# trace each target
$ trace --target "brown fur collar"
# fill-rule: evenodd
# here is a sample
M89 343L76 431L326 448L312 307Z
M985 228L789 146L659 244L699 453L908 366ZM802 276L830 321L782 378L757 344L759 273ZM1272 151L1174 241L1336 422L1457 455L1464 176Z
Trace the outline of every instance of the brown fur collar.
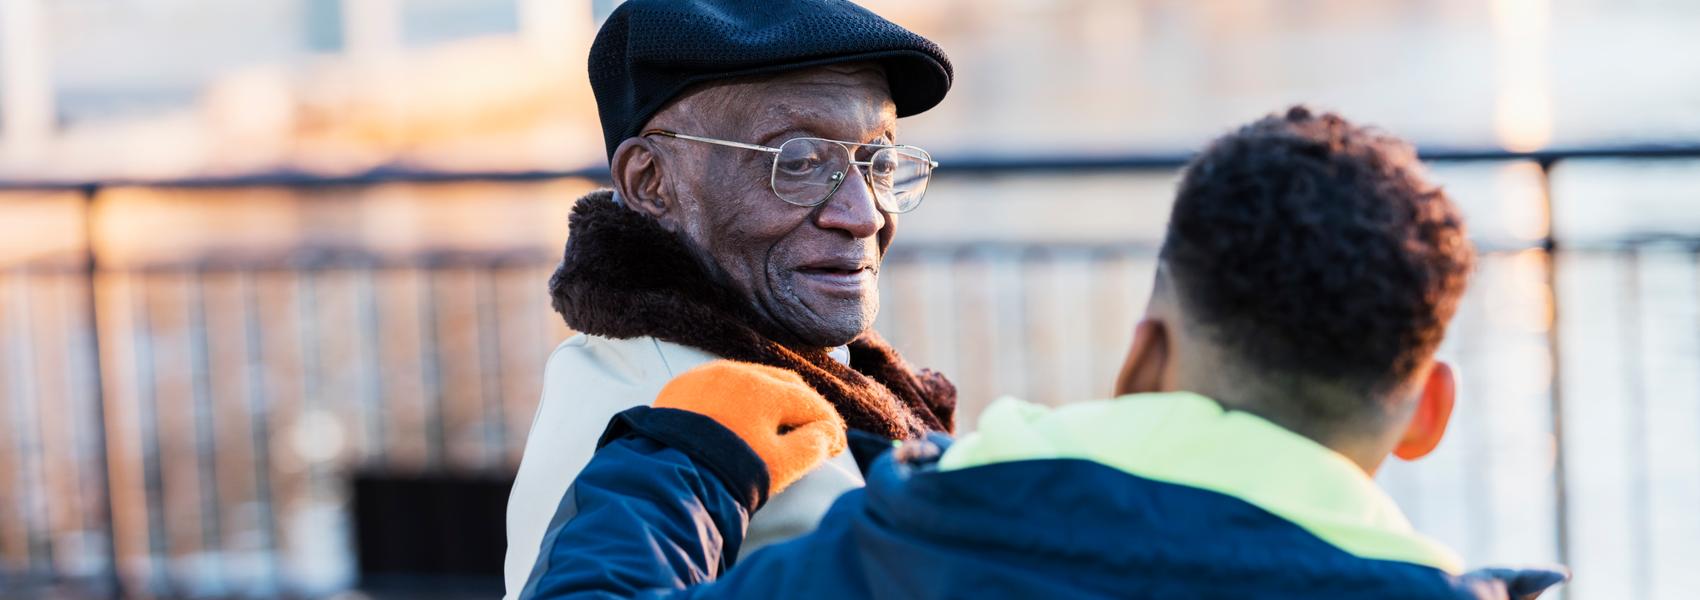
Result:
M956 389L945 377L929 370L913 371L879 335L871 330L850 343L851 368L832 360L825 349L796 349L783 346L762 332L762 319L755 318L744 299L703 270L682 241L649 218L618 205L609 191L598 191L581 198L572 212L564 258L549 284L554 308L573 330L618 339L648 336L696 348L724 358L785 368L796 372L837 407L849 427L901 440L931 431L952 431Z

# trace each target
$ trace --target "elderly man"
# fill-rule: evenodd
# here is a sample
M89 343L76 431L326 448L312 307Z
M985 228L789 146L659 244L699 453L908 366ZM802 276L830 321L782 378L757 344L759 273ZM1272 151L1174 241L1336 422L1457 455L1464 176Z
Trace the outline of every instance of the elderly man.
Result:
M579 334L560 345L547 362L543 392L509 504L506 579L510 599L526 584L552 517L573 513L569 485L590 458L609 419L622 410L650 403L673 376L720 357L758 363L793 371L832 403L847 427L885 441L951 430L955 388L935 372L913 371L871 330L878 308L878 272L901 213L917 208L935 164L924 150L897 143L896 119L927 110L942 100L951 83L951 63L935 44L844 0L630 0L611 14L591 47L590 74L606 139L613 189L582 197L573 211L564 260L549 284L555 308ZM743 551L810 531L839 493L863 485L860 468L849 453L810 472L753 516Z

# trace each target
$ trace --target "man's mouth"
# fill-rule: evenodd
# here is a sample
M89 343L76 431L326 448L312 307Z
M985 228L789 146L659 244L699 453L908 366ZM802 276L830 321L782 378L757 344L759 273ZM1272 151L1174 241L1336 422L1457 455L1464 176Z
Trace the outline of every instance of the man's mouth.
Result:
M798 271L810 274L829 275L841 275L845 276L856 275L871 271L871 268L867 267L844 268L840 267L803 267Z
M828 260L801 266L796 271L804 282L830 295L859 296L867 285L871 284L874 272L873 266L860 260Z

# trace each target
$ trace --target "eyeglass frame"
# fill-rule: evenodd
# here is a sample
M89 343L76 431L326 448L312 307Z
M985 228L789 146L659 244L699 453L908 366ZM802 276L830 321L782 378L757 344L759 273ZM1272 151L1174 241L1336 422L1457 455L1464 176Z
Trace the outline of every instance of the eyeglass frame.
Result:
M787 199L778 192L777 183L778 159L784 145L797 140L819 140L839 145L845 149L852 167L872 167L872 161L856 161L853 147L871 147L879 149L905 149L917 151L923 155L922 159L928 166L927 178L929 182L933 172L939 165L926 150L915 146L851 142L808 136L802 136L788 139L778 147L773 147L680 133L662 129L649 129L640 133L639 138L653 135L774 154L774 159L770 169L770 190L782 201L795 206L814 207L824 204L840 189L847 177L840 178L829 192L812 204L800 204ZM901 214L911 212L920 206L920 200L901 212L880 207L890 214ZM872 188L873 183L867 169L863 168L863 179ZM923 189L922 200L926 196Z

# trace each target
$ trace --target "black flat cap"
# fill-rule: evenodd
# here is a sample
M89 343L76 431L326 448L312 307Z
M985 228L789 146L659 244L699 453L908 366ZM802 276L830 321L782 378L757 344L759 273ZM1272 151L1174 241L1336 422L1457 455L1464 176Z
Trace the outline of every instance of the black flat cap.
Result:
M937 45L847 0L627 0L613 12L597 34L590 51L589 74L610 158L621 141L636 135L656 112L690 86L711 80L770 73L838 63L872 61L884 65L898 118L925 112L940 102L950 87L953 74L949 59Z

